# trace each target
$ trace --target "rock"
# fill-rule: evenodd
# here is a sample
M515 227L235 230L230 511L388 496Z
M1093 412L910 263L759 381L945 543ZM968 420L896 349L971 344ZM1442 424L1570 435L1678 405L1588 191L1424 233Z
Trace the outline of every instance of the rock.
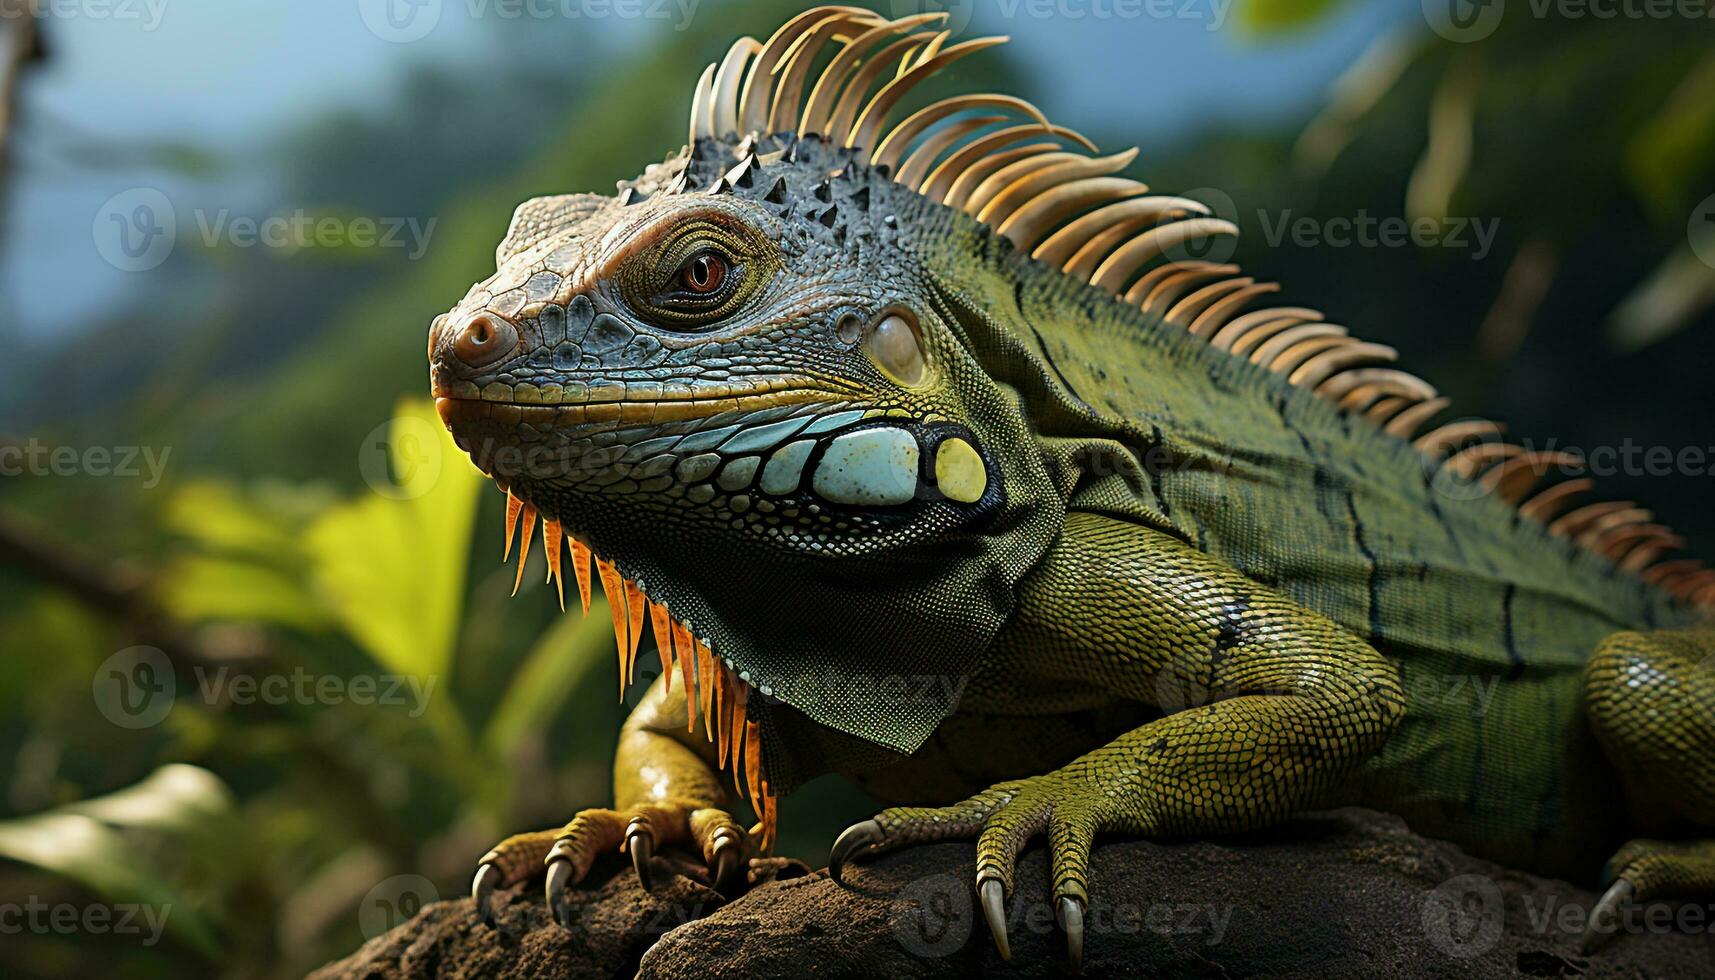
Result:
M1304 818L1262 835L1184 843L1114 842L1101 845L1092 863L1092 904L1086 916L1087 976L1239 977L1672 977L1715 974L1708 905L1657 905L1631 911L1622 931L1586 956L1578 947L1592 892L1473 859L1453 845L1417 837L1393 816L1349 809ZM551 924L536 886L509 897L502 908L498 933L478 923L469 899L431 905L414 919L313 975L318 978L625 976L674 980L718 975L780 978L971 975L1064 976L1065 946L1047 899L1047 854L1038 846L1025 852L1008 906L1013 964L1000 960L975 902L973 848L966 842L909 849L848 869L848 889L782 861L756 869L757 886L730 903L708 887L706 872L688 859L663 858L655 893L643 893L622 861L601 866L601 878L578 895L579 929L570 934Z

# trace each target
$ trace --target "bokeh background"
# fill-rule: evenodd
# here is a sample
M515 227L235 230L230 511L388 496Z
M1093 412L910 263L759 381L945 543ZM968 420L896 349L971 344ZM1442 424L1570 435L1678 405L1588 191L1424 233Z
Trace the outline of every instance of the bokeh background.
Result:
M533 574L517 598L500 557L501 496L445 444L425 395L426 324L488 273L514 205L534 194L606 189L682 145L692 82L740 31L764 36L800 6L775 0L0 0L0 591L0 958L13 976L289 976L347 952L435 897L461 894L479 854L506 832L560 824L579 807L606 803L609 759L621 717L607 615L563 615ZM1015 43L955 70L945 83L1018 91L1106 147L1142 146L1134 173L1165 193L1200 188L1248 229L1236 259L1361 334L1392 345L1467 412L1502 418L1537 446L1706 448L1715 442L1715 23L1705 0L1658 6L1510 0L880 0L883 13L947 9L960 33L1009 33ZM1643 501L1706 548L1715 546L1713 457L1700 466L1629 467L1602 480L1607 494ZM856 791L824 782L785 802L783 851L817 863L836 829L871 808ZM1437 243L1344 242L1346 222L1422 220L1449 234Z

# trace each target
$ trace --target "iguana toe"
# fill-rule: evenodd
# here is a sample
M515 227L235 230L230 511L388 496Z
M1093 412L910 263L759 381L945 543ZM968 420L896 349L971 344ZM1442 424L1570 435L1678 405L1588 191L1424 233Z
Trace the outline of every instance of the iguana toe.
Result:
M1060 898L1057 908L1057 920L1066 937L1069 968L1074 973L1081 973L1083 956L1085 903L1071 895Z
M1005 900L1005 887L997 877L984 878L979 876L978 889L985 917L1001 959L1010 961L1011 957L1006 921Z
M741 865L744 851L744 836L734 827L723 827L716 830L712 836L712 870L717 891L727 892L735 882L734 879Z
M1620 907L1634 900L1636 889L1633 883L1623 878L1618 878L1611 883L1595 905L1587 921L1581 940L1581 950L1586 953L1593 951L1607 937L1613 933Z
M630 853L634 869L644 890L652 890L653 881L650 869L650 862L654 852L654 835L647 818L643 816L635 816L627 825L625 843L622 848Z
M878 822L872 819L853 825L841 833L830 848L829 873L835 882L844 885L843 872L846 862L857 854L869 852L883 841L885 836Z
M846 862L859 854L876 854L905 845L977 837L977 895L997 948L1003 959L1010 959L1006 901L1011 892L1017 857L1028 841L1045 832L1049 839L1052 873L1052 893L1056 918L1066 935L1068 960L1074 973L1081 969L1084 950L1088 861L1097 831L1126 829L1123 824L1110 819L1098 781L1089 772L1066 770L998 785L959 804L938 808L896 808L883 811L875 819L854 825L841 834L831 849L829 869L839 882Z
M563 929L571 930L571 919L568 900L569 889L576 883L576 873L571 861L563 857L549 860L545 889L547 903L553 920Z
M478 915L485 925L491 928L497 926L492 907L492 896L497 887L502 875L500 868L492 863L483 863L479 868L472 882L472 895Z

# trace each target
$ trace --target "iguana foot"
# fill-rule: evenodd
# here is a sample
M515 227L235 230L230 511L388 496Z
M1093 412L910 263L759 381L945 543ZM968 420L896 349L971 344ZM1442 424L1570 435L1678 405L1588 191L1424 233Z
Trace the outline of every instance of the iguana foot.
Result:
M482 857L471 888L479 916L492 928L496 923L493 902L494 892L532 880L546 869L546 895L551 915L563 928L572 928L565 893L584 879L597 858L614 850L630 853L635 871L646 890L652 886L651 861L658 847L686 844L701 854L719 891L733 886L751 848L749 836L728 813L720 809L648 805L621 810L595 809L581 811L563 828L513 835Z
M1583 947L1587 952L1619 929L1619 914L1623 907L1667 896L1715 896L1715 840L1670 841L1638 839L1627 842L1608 863L1604 877L1610 884L1593 909L1583 936Z
M1066 937L1068 958L1074 971L1081 969L1084 935L1084 914L1088 905L1087 868L1094 837L1098 831L1127 829L1131 821L1114 818L1114 797L1100 791L1094 781L1073 770L1062 770L1046 775L1002 783L959 804L941 808L891 808L844 831L831 848L829 871L842 884L845 862L860 854L878 854L908 845L977 837L977 891L999 954L1010 961L1005 902L1012 889L1016 858L1030 839L1046 831L1051 853L1052 893L1057 920Z

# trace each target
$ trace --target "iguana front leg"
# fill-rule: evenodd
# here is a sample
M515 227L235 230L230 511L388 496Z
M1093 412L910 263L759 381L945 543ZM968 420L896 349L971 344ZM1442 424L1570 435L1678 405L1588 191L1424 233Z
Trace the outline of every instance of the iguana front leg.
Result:
M1051 773L999 784L951 808L892 808L850 829L836 842L830 862L834 875L852 854L941 839L977 836L977 889L1000 953L1009 957L1004 910L1017 855L1029 839L1046 831L1052 852L1053 896L1074 964L1081 959L1089 851L1096 833L1113 832L1159 837L1241 831L1271 824L1313 804L1383 743L1405 711L1396 668L1369 646L1333 623L1162 533L1085 513L1071 517L1050 556L1022 586L1019 607L994 654L1013 667L1021 691L1067 681L1097 684L1139 701L1158 702L1163 690L1194 692L1198 704L1148 723Z
M598 857L620 848L629 851L640 879L649 887L649 862L656 847L686 843L703 856L719 888L728 886L750 848L748 835L726 809L732 801L717 765L716 748L701 733L689 734L683 684L669 690L665 674L652 684L623 726L614 762L615 809L582 810L565 827L512 836L482 857L472 890L483 920L493 925L492 898L494 891L532 879L545 868L548 906L556 921L569 928L565 892L582 880Z

